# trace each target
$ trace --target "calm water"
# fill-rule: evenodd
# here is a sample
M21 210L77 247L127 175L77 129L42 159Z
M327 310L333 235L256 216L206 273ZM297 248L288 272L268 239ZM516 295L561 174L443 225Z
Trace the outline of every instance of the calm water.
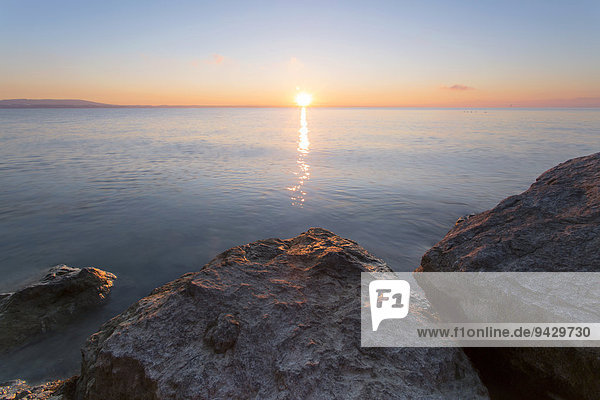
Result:
M9 291L42 274L48 267L62 262L71 266L98 266L119 275L109 304L61 333L0 359L0 381L11 378L39 379L67 375L78 369L80 345L101 323L159 285L200 267L214 256L229 247L268 237L289 238L318 225L355 240L399 271L414 270L424 252L443 237L459 215L486 210L504 198L526 189L541 172L567 159L600 151L600 110L505 110L309 109L303 117L299 109L40 109L36 110L0 110L0 291Z

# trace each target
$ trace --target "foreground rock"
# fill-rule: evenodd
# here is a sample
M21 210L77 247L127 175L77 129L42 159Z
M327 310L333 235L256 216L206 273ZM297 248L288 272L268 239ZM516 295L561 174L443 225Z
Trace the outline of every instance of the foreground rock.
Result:
M11 400L15 399L36 400L71 400L74 393L74 379L64 381L58 380L38 385L32 386L21 380L16 380L0 384L0 400Z
M50 269L47 275L39 281L13 293L0 294L0 353L12 348L26 344L29 340L43 333L60 328L75 318L82 312L90 308L101 304L107 297L116 278L114 274L94 268L72 268L65 265L59 265Z
M437 244L424 255L419 270L428 271L600 271L600 152L593 155L570 160L542 174L526 192L506 199L493 209L462 220ZM512 388L521 395L528 392L533 396L551 396L563 398L578 398L597 399L600 392L600 352L595 349L573 348L506 348L502 349L471 349L467 351L490 380L490 385L504 386L504 391Z
M77 399L315 399L332 398L347 399L466 398L470 399L487 398L487 392L464 353L458 349L385 349L360 347L360 272L389 272L388 267L356 244L322 229L314 228L290 240L269 239L230 249L218 256L196 273L190 273L157 289L103 326L99 332L90 337L83 350L81 377L77 384Z

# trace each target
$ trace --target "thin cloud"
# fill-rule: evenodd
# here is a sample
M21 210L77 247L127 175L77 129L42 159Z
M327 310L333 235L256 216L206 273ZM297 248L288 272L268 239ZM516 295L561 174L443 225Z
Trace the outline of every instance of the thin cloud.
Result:
M225 58L223 55L215 53L216 54L212 54L212 56L208 59L203 61L206 62L204 63L215 65L220 65L224 63L225 62Z
M213 53L210 57L201 59L202 58L197 58L190 61L190 65L195 68L200 68L202 64L206 65L210 65L221 66L227 64L232 60L218 53Z
M475 88L464 85L459 84L455 84L449 87L443 87L443 88L448 90L459 91L474 90Z

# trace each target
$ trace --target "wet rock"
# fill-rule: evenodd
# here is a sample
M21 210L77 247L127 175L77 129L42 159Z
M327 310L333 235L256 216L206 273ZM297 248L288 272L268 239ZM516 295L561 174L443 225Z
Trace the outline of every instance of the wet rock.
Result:
M101 304L106 300L116 278L114 274L94 268L72 268L65 265L59 265L50 269L47 275L39 281L13 293L1 294L0 299L0 353L25 344L37 336L46 332L62 328L84 311Z
M493 209L464 219L455 225L446 236L423 256L419 271L434 271L600 271L600 153L564 162L542 174L527 191L504 200ZM597 399L600 392L600 351L588 348L504 348L500 349L467 349L467 353L473 358L488 380L502 391L512 390L520 396L530 392L532 396L553 396L557 398L576 398ZM437 303L432 295L430 299L435 307ZM438 297L438 303L444 301Z
M395 348L360 348L360 272L391 272L385 263L371 255L355 243L320 228L314 228L289 240L269 239L233 248L219 255L197 272L188 274L159 288L104 325L99 332L89 338L83 350L81 377L77 387L77 399L313 399L334 398L347 399L370 398L402 399L411 398L445 399L450 398L488 398L486 389L461 349Z

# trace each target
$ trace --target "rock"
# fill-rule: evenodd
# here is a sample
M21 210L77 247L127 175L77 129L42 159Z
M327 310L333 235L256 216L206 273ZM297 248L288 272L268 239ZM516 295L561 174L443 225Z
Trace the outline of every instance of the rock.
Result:
M419 271L579 271L600 271L600 152L592 155L567 161L543 173L527 191L504 200L493 209L464 219L455 225L446 236L422 257ZM499 348L495 349L466 349L468 353L483 373L484 379L489 385L503 387L502 391L511 390L521 398L525 392L535 396L553 396L557 398L577 398L596 399L600 391L600 351L592 348ZM430 297L434 307L442 301Z
M116 278L114 274L94 268L72 268L65 265L59 265L50 269L47 275L39 281L15 292L0 295L0 353L27 343L37 335L60 328L77 317L80 313L105 301Z
M71 400L74 393L74 389L75 377L67 380L57 380L33 386L22 380L16 380L0 383L0 400L11 400L15 399L34 400Z
M473 214L470 214L464 215L460 217L456 220L455 225L457 225L463 222L464 222L473 216L475 216L475 214L471 213Z
M504 200L493 209L470 217L455 225L446 236L423 256L419 270L431 271L600 271L600 184L600 153L570 160L543 173L527 191Z
M76 395L78 399L312 399L335 398L345 399L374 398L398 399L415 398L441 399L454 398L485 399L489 395L461 349L405 348L360 348L360 272L391 272L386 265L353 242L320 228L314 228L289 240L269 239L230 249L213 259L198 272L188 274L159 288L107 323L88 340L82 351L82 367Z

